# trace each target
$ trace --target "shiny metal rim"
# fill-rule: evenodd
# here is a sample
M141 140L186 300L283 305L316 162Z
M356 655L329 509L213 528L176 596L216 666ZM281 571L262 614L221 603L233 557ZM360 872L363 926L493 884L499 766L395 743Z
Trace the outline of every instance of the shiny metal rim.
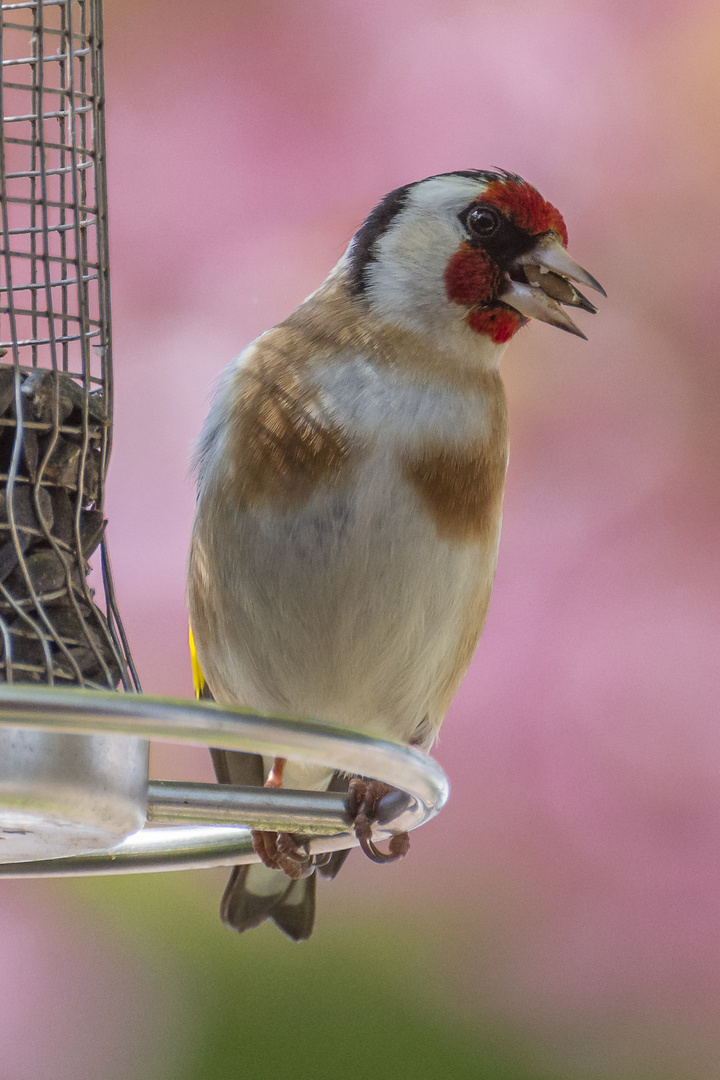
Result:
M449 791L447 777L434 760L418 750L320 722L268 717L226 708L213 703L81 689L0 685L0 725L79 734L111 734L279 756L381 780L398 790L382 801L376 840L416 828L435 816L446 802ZM151 782L148 794L148 822L184 822L180 825L146 827L106 852L24 863L0 864L0 877L76 876L214 867L256 862L249 827L261 826L310 836L307 849L314 854L356 846L355 836L348 831L342 794L244 788L210 784Z

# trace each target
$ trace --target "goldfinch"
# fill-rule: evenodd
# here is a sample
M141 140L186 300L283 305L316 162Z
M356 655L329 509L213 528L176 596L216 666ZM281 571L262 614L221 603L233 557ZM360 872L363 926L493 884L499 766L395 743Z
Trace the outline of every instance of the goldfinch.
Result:
M488 609L498 553L508 449L508 416L499 365L509 339L532 317L584 337L564 307L596 311L578 286L604 291L566 252L567 230L560 212L520 177L503 171L468 170L436 175L391 191L369 215L324 283L288 317L249 345L224 373L195 452L198 492L188 565L188 602L198 674L217 701L263 713L315 718L429 750L479 641ZM333 877L345 853L319 866L286 834L257 833L254 840L261 864L235 868L223 899L221 917L239 931L271 918L296 941L310 936L315 912L315 870ZM326 768L223 751L212 752L219 782L280 785L316 790L349 784ZM348 801L363 848L376 859L397 857L408 845L398 837L385 857L371 843L372 814L381 786L353 780Z

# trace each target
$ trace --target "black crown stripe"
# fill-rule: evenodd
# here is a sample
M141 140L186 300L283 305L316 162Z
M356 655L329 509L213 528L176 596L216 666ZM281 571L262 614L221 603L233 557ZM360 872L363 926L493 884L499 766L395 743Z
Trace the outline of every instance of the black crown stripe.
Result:
M491 170L459 170L447 173L433 175L389 192L367 217L354 237L349 256L349 271L348 284L351 295L361 296L367 288L367 268L377 257L376 244L387 231L396 216L406 204L411 189L427 180L456 176L488 183L501 179L521 184L525 182L520 177L500 169Z

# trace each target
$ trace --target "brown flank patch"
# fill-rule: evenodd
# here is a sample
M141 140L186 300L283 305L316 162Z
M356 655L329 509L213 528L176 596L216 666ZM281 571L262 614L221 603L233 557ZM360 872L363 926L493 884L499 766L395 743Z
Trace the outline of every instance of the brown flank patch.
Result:
M234 400L233 460L238 463L234 478L235 493L241 506L271 504L289 510L303 504L319 484L336 482L349 458L349 441L343 429L324 415L318 393L314 387L302 378L298 366L291 363L288 351L296 356L305 350L295 348L290 333L272 334L280 340L263 341L249 366L238 373Z
M406 457L403 463L403 474L418 492L443 539L459 542L491 541L495 535L501 510L508 455L508 428L505 398L499 375L485 376L495 384L485 399L492 411L490 437L485 441L453 447L428 445L420 453Z

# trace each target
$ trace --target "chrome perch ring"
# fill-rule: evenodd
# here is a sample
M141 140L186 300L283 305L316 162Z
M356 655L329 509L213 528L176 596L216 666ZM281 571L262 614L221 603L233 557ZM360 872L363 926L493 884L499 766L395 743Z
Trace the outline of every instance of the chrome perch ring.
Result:
M437 814L448 798L448 781L441 767L430 757L415 749L317 721L282 719L233 710L215 704L108 691L0 685L0 746L7 739L6 769L0 761L0 859L4 859L3 842L42 827L44 814L63 838L74 823L51 821L54 791L61 791L60 810L66 817L73 800L92 814L111 817L115 807L106 805L107 788L116 786L118 762L129 761L128 790L146 811L148 825L135 831L125 829L112 845L85 844L83 851L65 854L73 845L61 845L61 855L0 862L0 877L44 877L96 875L226 866L259 861L252 848L250 828L261 828L306 835L309 853L316 854L353 847L357 842L348 825L344 794L210 784L147 781L147 743L149 739L284 757L386 782L396 790L382 800L373 839L380 840L418 827ZM81 780L75 769L71 784L61 770L82 761ZM20 748L12 774L9 763L19 744ZM139 748L135 755L121 756L127 747ZM23 769L33 781L23 787ZM93 772L93 753L98 757L99 769ZM23 739L36 739L28 752ZM35 755L30 767L28 753Z

